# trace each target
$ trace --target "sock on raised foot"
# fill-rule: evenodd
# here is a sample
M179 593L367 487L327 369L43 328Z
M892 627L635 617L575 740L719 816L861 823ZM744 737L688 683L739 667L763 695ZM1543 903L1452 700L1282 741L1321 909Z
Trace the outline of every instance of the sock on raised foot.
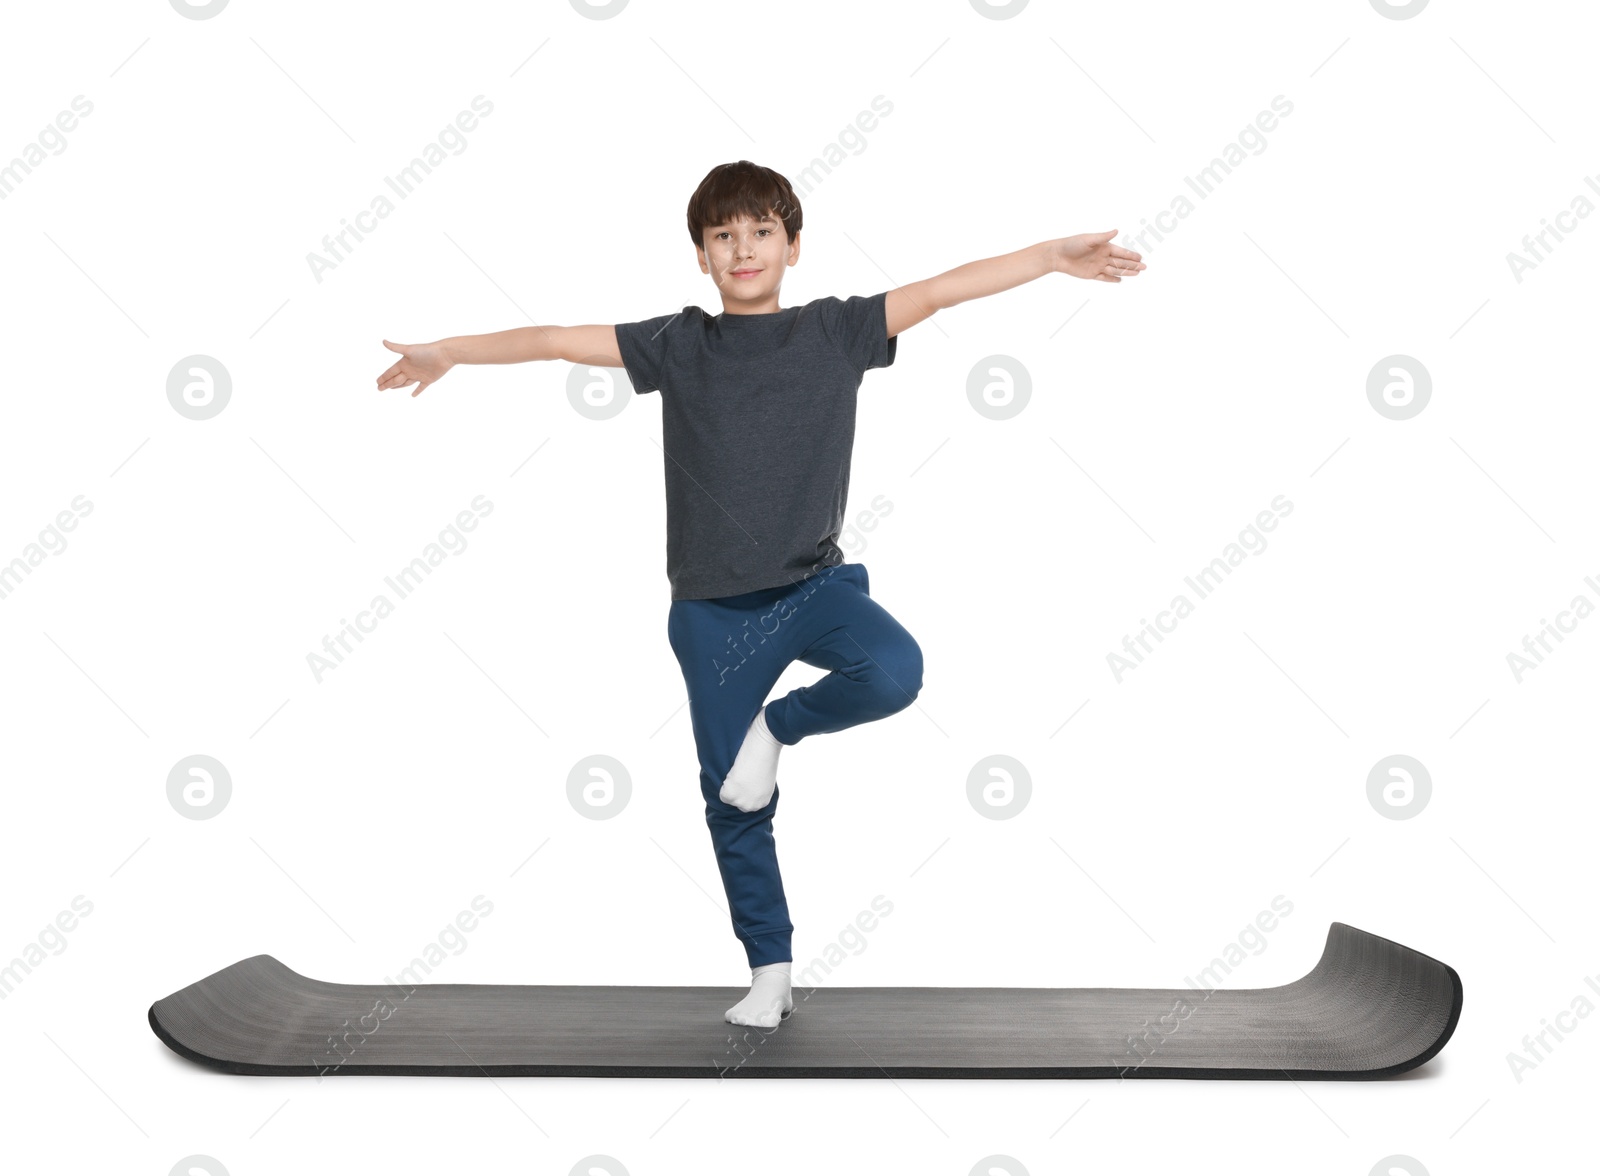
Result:
M725 1011L725 1020L731 1023L768 1028L774 1027L793 1011L790 970L792 961L782 961L752 968L752 985L750 993L738 1003Z
M758 810L769 803L775 789L778 758L783 746L767 728L764 705L751 722L736 758L719 792L720 800L747 812Z

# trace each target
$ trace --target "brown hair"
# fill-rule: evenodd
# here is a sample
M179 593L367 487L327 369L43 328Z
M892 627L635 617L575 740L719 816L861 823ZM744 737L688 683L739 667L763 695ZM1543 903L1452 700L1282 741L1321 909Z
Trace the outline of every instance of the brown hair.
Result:
M755 219L771 213L783 221L787 240L791 243L802 226L801 206L788 180L777 171L744 160L714 166L702 180L690 199L687 211L688 231L695 245L704 249L704 231L712 226L728 223L743 214Z

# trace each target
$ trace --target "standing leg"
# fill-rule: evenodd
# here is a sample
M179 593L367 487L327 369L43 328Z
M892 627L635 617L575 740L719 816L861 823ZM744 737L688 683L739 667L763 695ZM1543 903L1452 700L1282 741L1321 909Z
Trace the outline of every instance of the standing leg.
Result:
M708 600L673 601L669 614L669 639L688 687L706 817L728 901L733 930L745 947L752 972L752 993L725 1014L734 1023L772 1027L793 1008L789 972L792 930L778 865L772 825L779 794L774 776L769 800L749 811L721 799L721 792L746 740L757 737L754 723L779 676L795 659L833 671L825 678L767 705L772 737L787 745L809 734L838 730L903 710L921 689L922 652L908 633L868 596L865 566L847 564L827 569L798 584Z
M744 946L751 968L791 960L791 924L777 860L773 821L778 799L776 789L768 803L748 813L720 799L719 792L754 718L781 673L795 655L761 632L763 614L768 616L787 590L775 588L715 599L674 601L669 611L668 635L688 689L691 720L700 766L700 783L708 826L728 902L733 931ZM760 657L743 652L759 648Z

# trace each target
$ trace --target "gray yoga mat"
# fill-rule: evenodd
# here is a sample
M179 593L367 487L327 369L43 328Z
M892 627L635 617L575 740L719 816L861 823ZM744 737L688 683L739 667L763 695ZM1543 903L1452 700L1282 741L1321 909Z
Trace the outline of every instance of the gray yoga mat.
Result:
M1462 1003L1462 982L1453 968L1418 951L1335 921L1319 962L1305 977L1275 988L1195 989L876 987L794 987L795 1011L772 1030L729 1025L721 1017L747 990L733 987L593 986L477 984L359 985L310 980L266 954L243 959L152 1004L148 1023L166 1046L188 1059L236 1074L769 1078L1155 1078L1347 1079L1387 1077L1417 1067L1438 1053L1455 1029Z

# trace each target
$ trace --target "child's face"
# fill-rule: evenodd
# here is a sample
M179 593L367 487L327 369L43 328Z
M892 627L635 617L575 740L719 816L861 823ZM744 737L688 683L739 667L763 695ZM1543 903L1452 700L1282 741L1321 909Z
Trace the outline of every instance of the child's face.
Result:
M712 276L726 307L732 304L748 305L775 302L785 269L798 260L800 233L789 243L781 220L770 212L759 220L744 215L729 223L706 227L703 236L705 244L698 254L702 271ZM741 276L741 271L750 271L747 276Z

